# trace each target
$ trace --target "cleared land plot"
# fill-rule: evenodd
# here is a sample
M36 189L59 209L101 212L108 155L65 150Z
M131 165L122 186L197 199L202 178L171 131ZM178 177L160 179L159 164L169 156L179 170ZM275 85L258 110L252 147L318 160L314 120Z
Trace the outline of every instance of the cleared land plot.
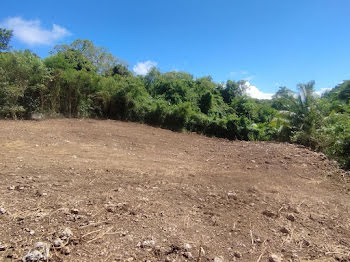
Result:
M200 261L229 261L268 261L272 253L286 261L350 261L350 196L347 184L340 176L340 172L322 155L294 145L271 143L230 141L205 137L194 134L178 133L138 124L114 121L76 120L48 120L39 122L25 121L0 121L0 208L0 261L19 261L39 240L52 244L67 227L72 231L73 236L62 237L61 247L50 251L51 261Z

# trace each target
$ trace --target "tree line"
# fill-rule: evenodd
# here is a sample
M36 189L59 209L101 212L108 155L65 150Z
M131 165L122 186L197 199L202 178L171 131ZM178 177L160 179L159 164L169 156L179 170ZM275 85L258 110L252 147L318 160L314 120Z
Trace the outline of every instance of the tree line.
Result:
M311 81L297 85L298 92L294 92L286 87L280 87L271 100L259 100L248 97L245 93L246 82L229 80L225 83L215 83L210 76L195 78L187 72L162 72L153 67L145 76L135 75L129 70L127 64L114 56L105 48L96 46L89 40L77 40L69 44L55 46L48 57L42 59L29 50L20 50L10 51L9 44L13 32L0 28L0 118L27 119L34 113L43 113L49 116L80 117L134 121L177 131L186 130L206 135L230 139L261 141L276 141L297 143L325 153L331 158L336 160L345 168L350 168L350 81L345 81L320 97L315 94L315 83Z

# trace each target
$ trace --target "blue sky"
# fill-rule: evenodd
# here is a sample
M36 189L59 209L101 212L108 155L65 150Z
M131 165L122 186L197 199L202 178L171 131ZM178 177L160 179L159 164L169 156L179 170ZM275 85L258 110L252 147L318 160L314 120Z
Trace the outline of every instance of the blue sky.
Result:
M230 79L236 80L245 79L264 93L273 93L282 85L294 89L298 83L315 80L317 90L333 87L343 80L350 79L350 24L349 20L350 0L188 0L172 1L168 0L88 1L31 1L7 1L3 3L0 15L0 26L14 27L15 37L11 44L16 49L29 48L44 58L54 45L60 43L68 43L78 38L92 40L97 46L106 46L115 55L129 63L131 69L142 72L155 63L161 71L175 70L186 71L197 77L211 75L215 81L221 82Z

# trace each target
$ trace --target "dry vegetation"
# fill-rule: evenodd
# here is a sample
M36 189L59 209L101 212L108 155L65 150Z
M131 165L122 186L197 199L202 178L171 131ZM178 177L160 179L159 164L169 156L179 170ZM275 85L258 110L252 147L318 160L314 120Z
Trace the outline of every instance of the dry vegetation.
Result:
M0 121L0 261L19 261L41 240L40 253L49 253L44 259L52 261L254 261L350 261L350 198L346 174L338 169L322 155L294 145L258 142L232 142L191 134L178 133L137 124L113 121L75 120L49 120L40 122L24 121Z

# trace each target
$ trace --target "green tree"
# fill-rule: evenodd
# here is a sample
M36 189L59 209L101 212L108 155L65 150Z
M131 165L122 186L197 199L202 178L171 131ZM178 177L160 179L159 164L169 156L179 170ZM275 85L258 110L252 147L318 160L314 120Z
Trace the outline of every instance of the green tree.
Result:
M92 41L88 40L77 39L69 45L65 44L55 46L51 52L52 54L59 53L66 53L69 51L77 51L85 58L90 61L92 65L96 68L97 72L101 74L105 74L106 72L110 72L113 68L115 66L119 63L125 63L120 60L111 54L107 48L103 47L98 47L94 45Z
M44 65L39 57L27 50L23 52L21 51L4 53L0 53L0 111L3 116L11 116L14 120L18 117L43 108L46 84L49 78L49 74L47 69Z
M287 107L285 105L286 110L281 110L279 114L280 119L276 122L281 124L286 123L286 125L282 128L280 127L281 130L290 129L291 139L294 142L308 146L313 147L317 146L314 135L316 130L320 124L321 119L320 112L317 107L317 102L316 97L314 92L315 88L315 84L314 80L304 84L298 84L299 93L296 98L290 95L286 96L285 100L284 100Z
M12 37L13 33L13 31L12 30L8 30L4 28L0 28L0 51L3 50L8 50L10 48L9 43Z
M230 80L229 79L226 83L226 85L224 89L222 86L221 90L221 94L223 98L224 102L228 103L226 104L231 104L232 100L237 97L241 96L244 94L244 90L242 89L242 85L240 85L240 83Z
M344 81L341 85L341 91L340 91L338 96L340 100L342 100L346 102L347 103L349 103L350 101L350 81Z
M109 74L113 76L115 75L126 76L131 76L132 74L125 65L121 64L116 64L111 70L111 72Z
M207 114L212 107L213 103L213 97L211 93L209 92L208 92L201 96L199 103L199 106L201 110L202 113Z
M330 157L337 160L344 168L350 169L350 115L348 112L344 113L338 113L332 112L324 121L322 126L318 129L316 133L316 137L318 142L318 149L323 151Z
M289 110L291 106L291 103L294 103L295 97L297 97L297 95L291 90L286 87L283 86L278 88L280 89L273 95L272 103L271 107L277 110Z
M96 71L96 68L91 61L84 56L79 50L70 49L66 49L68 50L61 51L45 59L44 62L47 67L53 69L65 70L72 69L79 71L83 70L88 71Z

